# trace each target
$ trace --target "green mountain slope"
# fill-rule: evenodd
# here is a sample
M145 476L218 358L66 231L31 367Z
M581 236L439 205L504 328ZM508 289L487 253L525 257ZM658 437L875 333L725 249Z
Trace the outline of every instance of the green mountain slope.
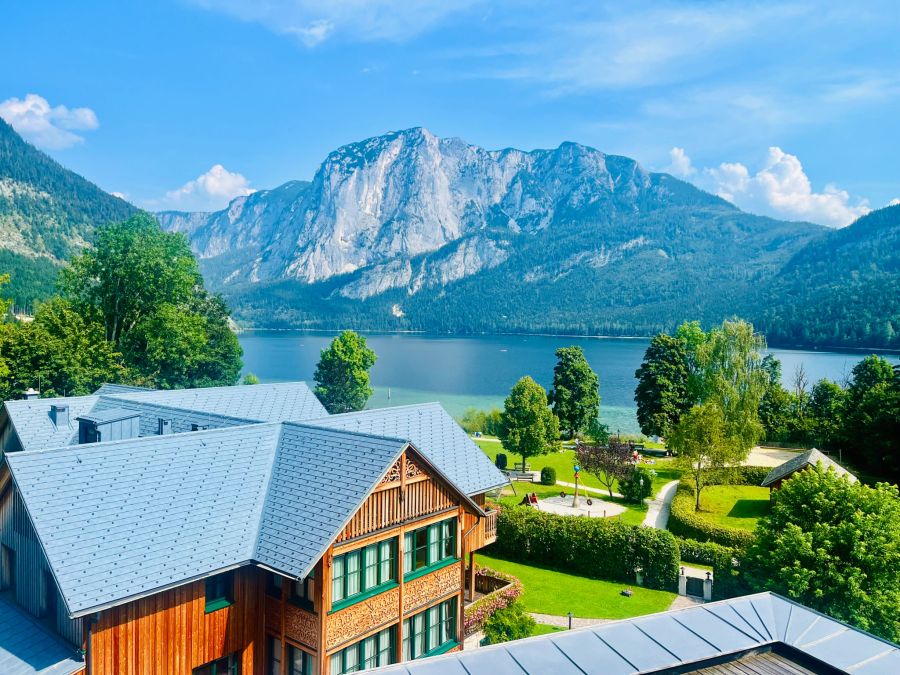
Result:
M96 226L124 219L137 211L132 205L107 193L77 174L66 169L20 137L4 120L0 119L0 271L11 273L12 281L9 293L19 303L28 303L47 295L52 288L55 265L88 243Z
M828 233L804 248L769 282L752 309L758 325L773 340L785 344L836 346L864 346L900 349L900 204L880 209L862 217L846 228Z

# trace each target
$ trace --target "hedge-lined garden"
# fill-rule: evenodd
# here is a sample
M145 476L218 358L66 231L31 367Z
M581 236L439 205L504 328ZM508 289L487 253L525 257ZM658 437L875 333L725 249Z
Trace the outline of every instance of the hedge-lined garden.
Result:
M678 544L682 561L690 563L696 563L712 567L714 580L713 587L713 599L723 599L745 594L751 592L740 576L740 561L744 550L727 547L713 542L702 542L695 540L678 538Z
M636 570L642 571L644 585L650 588L670 590L676 586L680 559L675 537L668 531L627 525L614 520L563 516L526 508L502 508L498 518L497 540L489 553L512 560L533 562L541 565L589 577L634 583Z
M677 536L702 542L712 542L731 548L744 549L753 541L754 535L752 531L727 526L713 521L695 510L695 488L689 478L684 478L679 484L672 502L668 525L668 529ZM707 486L726 485L736 485L759 486L770 470L769 468L748 466L727 470L709 478Z

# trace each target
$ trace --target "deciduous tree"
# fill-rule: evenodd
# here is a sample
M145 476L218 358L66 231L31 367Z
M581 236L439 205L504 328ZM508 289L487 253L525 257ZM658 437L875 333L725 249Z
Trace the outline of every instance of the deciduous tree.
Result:
M706 486L712 471L719 470L734 466L742 460L746 453L739 441L727 433L727 425L721 410L716 403L705 403L691 408L682 418L668 442L668 446L677 454L676 463L689 474L694 484L696 501L694 509L699 510L702 489Z
M504 404L504 409L501 415L500 438L505 451L522 456L523 464L527 458L547 453L557 442L559 431L558 420L549 408L545 390L529 376L525 376L514 385Z
M342 333L334 339L328 348L322 351L314 376L316 384L315 393L330 414L335 414L362 410L374 391L369 382L369 371L376 361L376 354L367 345L365 337L349 330Z
M755 540L741 564L749 581L756 589L774 591L837 618L896 642L900 640L900 498L897 487L880 484L874 488L840 477L820 464L794 475L773 493L774 503L771 512L758 523Z
M631 461L631 450L630 446L610 437L608 445L579 445L576 449L576 455L578 463L583 471L595 476L608 490L610 497L613 497L613 485L624 482L632 471L634 467Z

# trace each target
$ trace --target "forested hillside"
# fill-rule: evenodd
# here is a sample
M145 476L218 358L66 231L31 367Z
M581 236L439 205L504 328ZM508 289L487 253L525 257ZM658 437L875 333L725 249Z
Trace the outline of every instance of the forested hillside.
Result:
M765 292L759 295L754 310L756 324L773 341L784 344L900 348L900 204L878 210L860 218L847 228L831 232L805 247L769 282Z
M55 266L82 248L90 241L94 228L103 224L124 220L137 210L132 205L107 193L77 174L68 170L21 138L4 120L0 119L0 271L11 273L12 279L8 293L19 304L27 304L38 298L46 297L52 288Z

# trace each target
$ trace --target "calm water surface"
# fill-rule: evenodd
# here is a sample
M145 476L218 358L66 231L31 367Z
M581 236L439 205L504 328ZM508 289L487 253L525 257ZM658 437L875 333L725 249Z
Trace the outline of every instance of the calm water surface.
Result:
M366 334L368 344L379 356L371 374L375 394L369 403L371 408L439 400L452 415L459 416L468 407L487 408L501 406L512 385L523 375L530 375L545 387L551 385L555 349L575 344L582 347L591 366L600 376L601 418L614 431L638 433L633 396L635 385L634 373L641 361L649 339L595 338L548 336L504 336L448 337L402 334ZM247 331L239 336L244 352L245 372L253 372L264 382L311 380L322 349L327 347L334 334L321 332L285 331ZM841 381L864 354L771 349L782 362L785 384L789 385L796 367L802 363L811 384L824 377Z

